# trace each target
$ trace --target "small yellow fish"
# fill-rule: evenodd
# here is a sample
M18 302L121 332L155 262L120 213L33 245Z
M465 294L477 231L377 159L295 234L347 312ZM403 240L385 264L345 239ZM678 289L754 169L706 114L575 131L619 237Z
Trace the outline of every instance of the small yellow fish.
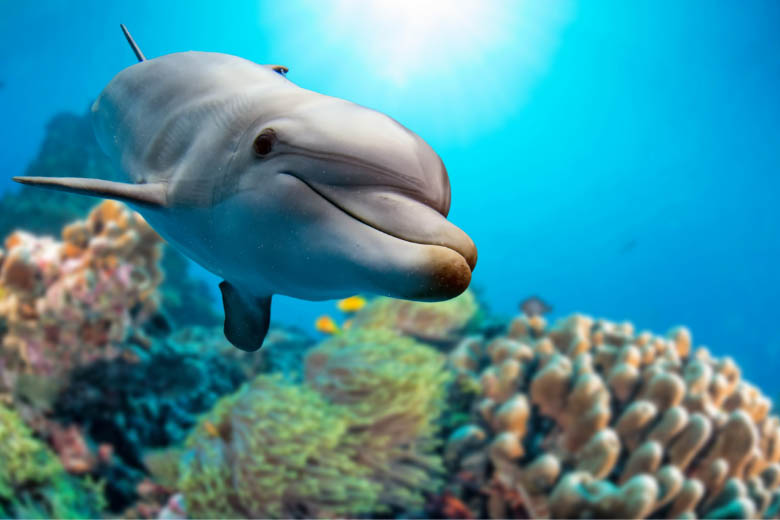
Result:
M217 428L212 422L208 421L204 421L203 424L204 428L209 436L213 437L217 437L219 436L219 432Z
M366 304L366 300L362 296L356 295L340 300L337 304L339 310L345 313L353 313L358 311L362 309Z
M341 331L336 323L330 316L324 315L317 318L315 324L315 328L320 332L326 334L335 334Z

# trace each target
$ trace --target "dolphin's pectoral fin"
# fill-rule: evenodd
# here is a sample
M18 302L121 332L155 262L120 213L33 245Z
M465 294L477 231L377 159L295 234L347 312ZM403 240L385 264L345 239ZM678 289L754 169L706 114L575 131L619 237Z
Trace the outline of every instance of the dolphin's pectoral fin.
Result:
M269 328L271 296L258 298L242 292L227 281L223 281L219 285L222 295L225 316L224 327L224 333L227 339L236 347L245 351L256 351L261 347Z
M14 181L24 184L32 185L51 189L98 197L109 198L142 206L163 207L167 205L167 183L159 183L135 184L88 178L66 177L13 177Z

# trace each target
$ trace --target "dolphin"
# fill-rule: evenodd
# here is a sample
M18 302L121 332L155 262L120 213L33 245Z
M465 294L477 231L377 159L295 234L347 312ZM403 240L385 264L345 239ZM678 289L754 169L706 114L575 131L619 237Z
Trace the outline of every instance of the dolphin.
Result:
M306 300L341 298L357 293L372 293L405 299L437 301L453 298L467 289L477 258L476 247L467 234L446 219L450 206L450 184L443 161L423 139L386 115L363 106L301 88L286 78L287 67L259 64L228 54L189 51L146 59L125 27L120 25L139 62L123 70L111 80L90 108L98 143L127 178L128 183L86 178L13 177L16 182L123 201L139 212L160 235L194 261L224 280L220 285L225 315L224 334L233 345L248 352L259 349L268 330L272 294L282 294Z

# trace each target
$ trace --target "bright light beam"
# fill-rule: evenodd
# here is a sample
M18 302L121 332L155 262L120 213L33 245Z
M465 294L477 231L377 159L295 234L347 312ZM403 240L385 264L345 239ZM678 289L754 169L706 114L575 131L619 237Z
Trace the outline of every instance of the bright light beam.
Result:
M350 26L357 28L364 58L376 64L378 73L398 86L406 85L411 77L418 74L428 74L443 67L478 62L481 54L497 43L495 29L501 27L501 21L506 19L506 4L499 2L490 2L470 0L448 1L426 0L377 0L373 1L339 0L330 14L331 18L343 19Z
M570 0L356 0L304 1L286 3L285 12L276 11L273 22L284 28L280 33L280 50L286 51L295 71L303 59L310 69L320 67L319 77L328 79L316 85L317 89L360 102L392 114L404 123L424 131L417 120L423 108L432 133L446 133L448 141L462 142L472 136L475 129L488 130L501 124L524 103L531 87L548 65L564 27L574 13Z

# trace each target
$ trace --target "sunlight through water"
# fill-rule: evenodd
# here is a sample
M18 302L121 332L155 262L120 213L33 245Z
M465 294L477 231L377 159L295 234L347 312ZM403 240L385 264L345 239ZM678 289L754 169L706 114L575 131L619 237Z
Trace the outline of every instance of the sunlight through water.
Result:
M532 86L547 69L566 25L573 17L573 6L569 1L546 2L456 0L450 1L376 0L371 2L341 0L334 2L301 1L289 3L271 15L277 27L285 27L279 34L277 53L294 58L298 69L320 70L318 88L389 112L405 122L421 118L431 124L430 132L464 141L478 128L483 131L498 127L523 105ZM414 99L415 113L410 112L410 99ZM419 113L419 106L427 107L424 115Z

